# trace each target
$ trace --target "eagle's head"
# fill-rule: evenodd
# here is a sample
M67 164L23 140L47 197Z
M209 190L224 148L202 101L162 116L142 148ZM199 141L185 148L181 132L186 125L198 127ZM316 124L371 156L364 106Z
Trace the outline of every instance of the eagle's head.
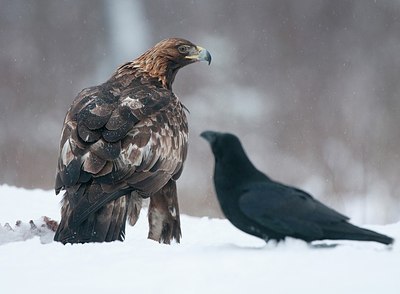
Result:
M147 74L154 78L157 78L165 87L170 88L177 72L181 68L189 64L199 61L206 61L209 65L211 62L211 55L207 50L184 39L176 38L169 38L161 41L133 61L134 66L142 72Z

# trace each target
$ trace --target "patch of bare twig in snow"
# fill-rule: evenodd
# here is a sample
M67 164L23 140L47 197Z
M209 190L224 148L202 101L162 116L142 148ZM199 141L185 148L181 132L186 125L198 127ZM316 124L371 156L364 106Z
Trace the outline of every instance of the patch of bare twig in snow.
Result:
M15 225L13 227L8 223L1 225L0 223L0 245L12 242L23 241L34 238L34 237L39 236L41 244L46 244L52 242L56 229L57 231L58 223L48 217L44 216L39 219L35 220L31 220L28 222L24 222L20 220L16 221Z

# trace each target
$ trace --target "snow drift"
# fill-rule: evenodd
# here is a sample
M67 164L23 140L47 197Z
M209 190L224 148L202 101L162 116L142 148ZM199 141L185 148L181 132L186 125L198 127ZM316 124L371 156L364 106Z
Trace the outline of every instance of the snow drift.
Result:
M391 249L377 243L348 241L319 243L340 245L329 249L310 248L302 241L291 239L279 244L267 244L234 228L227 220L191 217L183 215L181 220L183 233L182 244L162 245L147 239L147 220L145 209L135 227L127 226L126 242L76 245L64 245L52 241L53 231L44 226L42 215L59 221L60 197L55 196L52 191L28 190L0 185L0 285L2 293L115 293L119 291L129 293L314 293L400 293L400 250L397 242ZM382 226L363 226L400 239L400 223ZM34 220L37 229L33 234L29 220ZM4 227L7 222L14 232ZM21 220L20 226L15 226L16 220Z

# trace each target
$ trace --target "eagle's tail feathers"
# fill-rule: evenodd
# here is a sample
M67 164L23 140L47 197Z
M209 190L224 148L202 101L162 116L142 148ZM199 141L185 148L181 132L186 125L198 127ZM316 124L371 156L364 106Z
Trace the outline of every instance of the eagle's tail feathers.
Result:
M124 195L115 200L111 201L96 211L92 213L81 223L72 222L72 214L68 202L63 206L62 213L62 219L53 240L61 242L64 244L69 243L105 242L109 242L117 240L123 241L125 236L125 224L127 216L127 199L129 196Z

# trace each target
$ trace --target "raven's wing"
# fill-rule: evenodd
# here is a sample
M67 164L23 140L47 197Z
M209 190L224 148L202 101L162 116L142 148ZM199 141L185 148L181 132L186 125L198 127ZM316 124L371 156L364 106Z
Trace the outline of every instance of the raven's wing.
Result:
M275 182L266 182L252 185L244 189L243 193L239 200L239 207L244 214L250 219L263 226L278 233L291 236L296 235L301 235L307 238L318 238L324 236L320 225L336 223L344 221L348 219L347 217L326 206L304 191Z
M183 107L171 91L148 86L137 86L121 90L105 85L86 89L79 94L66 115L60 143L60 153L56 177L56 192L65 189L69 195L67 200L73 209L74 219L77 223L81 222L91 213L102 207L105 203L135 190L148 196L156 192L161 188L172 178L176 179L179 175L186 155L187 131L187 125Z

